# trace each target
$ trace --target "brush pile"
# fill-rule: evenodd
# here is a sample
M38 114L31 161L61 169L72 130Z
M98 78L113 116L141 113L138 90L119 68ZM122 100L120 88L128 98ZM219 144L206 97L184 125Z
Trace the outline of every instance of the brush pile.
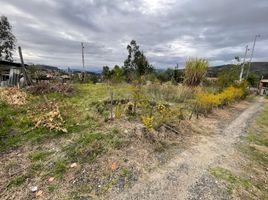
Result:
M14 88L0 88L0 99L8 104L13 105L19 105L17 106L24 105L26 102L27 94L23 91L17 88L13 87Z
M34 95L38 95L52 93L58 93L62 94L66 96L72 96L74 93L74 89L70 84L52 83L39 83L39 84L32 86L27 89L29 92L30 93Z
M50 102L48 103L39 105L35 110L34 112L30 111L29 110L29 115L34 123L36 128L40 128L44 127L47 128L52 131L52 130L66 133L68 132L64 125L65 122L61 114L58 104L54 102Z

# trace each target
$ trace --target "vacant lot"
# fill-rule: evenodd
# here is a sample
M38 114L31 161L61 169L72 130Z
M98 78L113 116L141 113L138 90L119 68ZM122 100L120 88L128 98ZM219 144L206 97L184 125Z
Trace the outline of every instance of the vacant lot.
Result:
M79 84L68 87L38 88L32 88L27 91L14 89L2 90L0 123L1 139L1 174L0 191L3 199L30 199L34 198L49 199L83 199L113 197L133 186L136 182L160 167L164 167L184 150L199 142L201 136L209 136L214 134L218 127L223 127L251 104L244 102L239 104L235 103L238 99L223 104L217 108L219 98L225 95L230 95L231 89L217 95L206 95L211 93L211 88L206 88L206 92L201 92L200 88L189 88L167 84L159 85L136 86L125 84L112 85L102 84ZM195 92L199 94L199 100L203 99L204 105L196 104ZM214 103L205 104L207 100ZM235 107L230 106L234 103Z

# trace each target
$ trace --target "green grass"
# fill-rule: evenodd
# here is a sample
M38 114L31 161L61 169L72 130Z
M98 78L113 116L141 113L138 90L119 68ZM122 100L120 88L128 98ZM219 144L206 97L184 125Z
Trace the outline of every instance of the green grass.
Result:
M48 189L49 193L53 193L57 188L57 185L53 184L49 184L51 185L48 185Z
M31 153L29 156L29 158L33 161L42 161L46 159L44 158L46 158L54 152L39 151L38 151Z
M233 193L232 192L235 188L242 187L248 190L253 187L251 182L248 180L242 177L235 175L229 170L219 167L214 168L210 169L210 173L217 178L221 180L223 180L227 182L228 183L227 190L229 193Z
M65 121L64 127L68 129L68 134L56 131L51 131L46 128L35 128L33 123L29 117L27 111L31 111L34 110L36 105L44 103L45 101L43 96L30 96L26 105L18 106L12 106L0 101L0 152L4 152L22 145L26 142L30 142L40 144L40 143L49 142L49 140L59 137L67 137L73 133L86 134L84 133L94 131L99 127L98 119L94 116L93 118L92 112L91 103L109 98L109 87L105 84L75 84L74 86L76 91L74 95L70 97L57 93L46 94L46 98L50 101L53 101L58 103ZM112 86L114 93L114 98L127 98L131 92L131 86L127 84L122 84L120 85ZM38 109L34 112L38 113Z
M8 188L13 187L18 187L22 185L24 183L25 183L28 177L29 176L23 175L19 176L18 176L13 179L9 182L7 186Z
M67 170L67 164L66 160L61 159L59 160L54 163L53 174L56 178L62 178L62 177L65 173Z
M109 149L107 148L120 148L121 144L121 137L117 129L112 129L111 131L106 133L104 132L92 132L84 134L83 134L75 141L70 145L66 146L65 149L67 153L68 158L73 162L93 162L98 156L103 154L104 153Z
M240 148L245 154L248 157L252 160L256 161L257 162L264 167L268 167L268 154L263 152L258 151L254 146L255 145L263 146L267 148L268 146L268 106L265 106L264 110L259 114L255 121L255 122L249 130L248 134L246 138L249 144L252 144L250 145L244 145Z
M37 163L32 163L30 167L30 170L34 173L35 173L42 170L43 169L43 165L42 162L35 162Z

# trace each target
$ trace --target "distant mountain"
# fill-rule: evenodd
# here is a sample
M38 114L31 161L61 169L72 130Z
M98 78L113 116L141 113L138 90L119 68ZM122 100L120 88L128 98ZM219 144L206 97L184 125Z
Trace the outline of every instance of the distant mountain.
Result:
M260 76L268 76L268 62L252 62L250 69L250 72L253 72ZM224 65L209 67L208 74L208 76L213 77L217 76L219 73L220 72L225 69L230 69L230 68L235 65L230 64ZM245 67L244 74L246 74L248 68L248 64L246 64ZM241 69L239 65L239 70Z
M37 65L29 65L30 67L41 70L50 71L59 71L62 70L57 67L48 65L39 64L35 64Z

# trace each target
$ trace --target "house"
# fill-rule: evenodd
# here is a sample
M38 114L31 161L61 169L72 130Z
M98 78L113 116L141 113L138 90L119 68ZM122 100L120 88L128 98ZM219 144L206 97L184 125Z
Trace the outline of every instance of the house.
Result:
M262 79L260 82L259 89L260 95L268 95L268 79Z
M0 85L1 87L6 86L16 86L20 85L21 86L25 84L27 85L31 85L32 84L31 80L27 74L25 68L24 67L26 67L28 66L26 65L22 66L22 64L13 62L5 61L0 60Z

